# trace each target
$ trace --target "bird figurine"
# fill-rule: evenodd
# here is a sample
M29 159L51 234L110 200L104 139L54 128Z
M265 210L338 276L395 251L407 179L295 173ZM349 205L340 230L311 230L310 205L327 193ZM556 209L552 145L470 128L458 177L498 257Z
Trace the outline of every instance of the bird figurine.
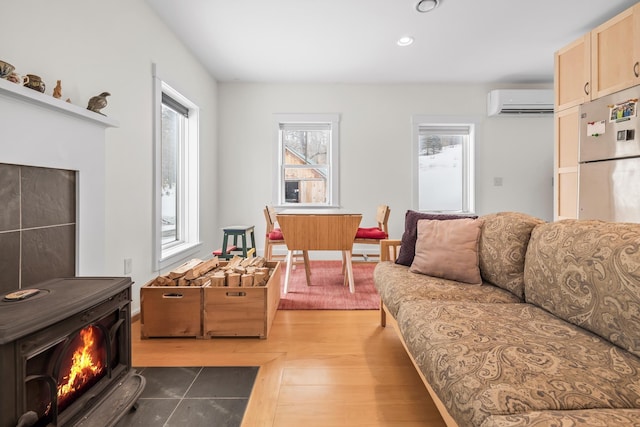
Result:
M99 111L107 106L107 101L106 97L111 95L107 92L104 92L99 95L91 97L88 103L87 109L94 112L105 115Z
M62 94L61 80L57 80L57 82L56 86L53 91L53 97L58 99L61 98Z

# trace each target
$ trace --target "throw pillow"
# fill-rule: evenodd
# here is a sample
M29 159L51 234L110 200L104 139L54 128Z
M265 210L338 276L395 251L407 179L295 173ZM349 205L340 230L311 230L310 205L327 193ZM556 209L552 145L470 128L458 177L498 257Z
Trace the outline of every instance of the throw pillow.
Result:
M479 266L478 244L483 220L466 218L446 221L430 220L419 220L417 230L418 236L416 244L415 256L409 271L446 279L472 284L481 284L482 282Z
M433 220L452 220L464 218L470 218L474 219L478 216L469 215L435 214L423 213L411 210L408 210L405 215L405 230L402 237L400 250L397 258L395 262L402 265L411 266L414 258L417 235L417 227L418 221L422 219Z

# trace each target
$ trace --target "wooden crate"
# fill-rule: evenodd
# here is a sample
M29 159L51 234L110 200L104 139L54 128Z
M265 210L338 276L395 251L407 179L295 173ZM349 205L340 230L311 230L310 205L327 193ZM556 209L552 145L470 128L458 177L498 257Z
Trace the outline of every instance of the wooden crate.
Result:
M208 286L203 289L204 298L203 303L203 337L227 337L234 336L267 338L280 301L281 268L279 262L267 262L266 266L274 269L266 286L250 287L212 287Z
M151 281L140 288L141 310L141 338L160 337L193 337L202 338L202 317L203 287L171 286L150 286Z

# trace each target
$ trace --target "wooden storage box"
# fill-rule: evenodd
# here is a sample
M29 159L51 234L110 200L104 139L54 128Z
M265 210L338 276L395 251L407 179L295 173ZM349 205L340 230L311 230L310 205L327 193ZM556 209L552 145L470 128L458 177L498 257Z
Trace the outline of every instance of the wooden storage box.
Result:
M265 266L274 269L266 286L248 287L214 287L208 286L203 289L204 298L203 303L203 336L208 337L227 337L234 336L267 338L280 301L281 270L279 262L267 262Z
M140 289L141 309L141 338L160 337L195 337L202 338L202 315L203 287L181 286L150 286L151 281Z

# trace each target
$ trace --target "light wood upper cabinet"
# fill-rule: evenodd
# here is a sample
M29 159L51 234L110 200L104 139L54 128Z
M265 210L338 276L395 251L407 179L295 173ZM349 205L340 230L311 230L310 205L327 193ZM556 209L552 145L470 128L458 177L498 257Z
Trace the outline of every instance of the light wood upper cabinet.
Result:
M640 2L631 7L555 53L555 116L554 219L577 218L578 212L578 174L579 132L580 120L579 115L580 105L606 95L640 84Z
M591 74L593 90L592 98L594 99L640 84L640 3L623 12L591 31Z
M555 73L554 86L556 111L560 111L587 102L591 100L591 38L590 33L577 40L555 53Z

